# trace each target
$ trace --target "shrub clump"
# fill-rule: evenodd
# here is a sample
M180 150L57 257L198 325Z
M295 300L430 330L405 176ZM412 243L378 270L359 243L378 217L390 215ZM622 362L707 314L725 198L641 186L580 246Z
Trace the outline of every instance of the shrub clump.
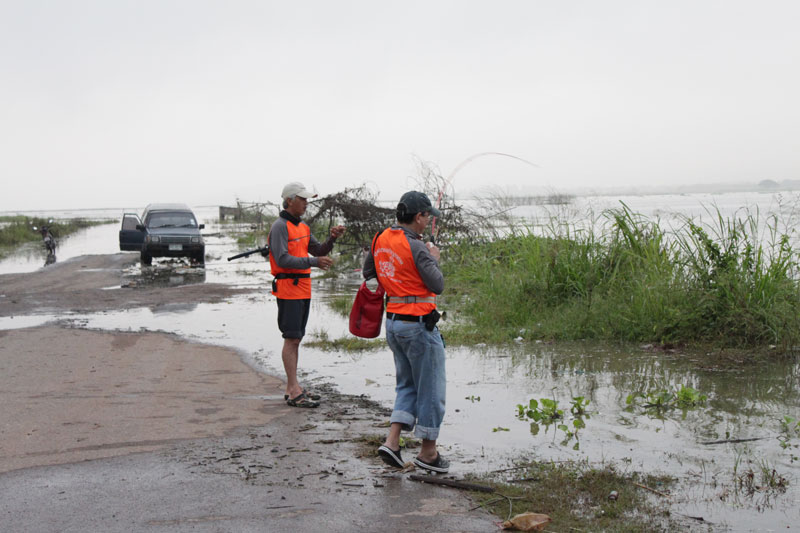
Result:
M656 222L634 213L624 205L602 213L606 223L600 228L579 229L552 221L544 235L517 232L509 237L478 245L463 243L450 248L443 266L446 270L450 308L456 308L462 321L449 329L455 342L506 341L521 337L527 339L594 339L657 342L665 344L704 343L732 347L778 346L786 350L800 342L800 293L797 276L797 255L786 234L779 234L775 217L769 219L763 236L757 215L728 220L718 215L714 228L708 229L685 217L679 229L667 231Z

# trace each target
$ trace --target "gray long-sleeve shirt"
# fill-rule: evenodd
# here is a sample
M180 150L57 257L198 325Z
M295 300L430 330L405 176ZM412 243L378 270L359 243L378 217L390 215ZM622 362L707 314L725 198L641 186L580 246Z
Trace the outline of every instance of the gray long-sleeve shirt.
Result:
M334 237L329 237L325 243L319 243L311 234L309 238L308 252L315 257L297 257L288 253L288 235L287 220L298 225L302 220L282 210L279 217L272 225L269 234L269 243L270 253L281 268L300 269L305 269L318 266L318 257L327 255L332 249L335 241Z
M410 230L402 226L396 224L390 229L402 229L409 243L416 268L423 282L430 291L437 295L442 293L444 289L444 278L438 263L433 257L425 244L421 239L421 236ZM362 272L365 279L369 279L377 277L372 251L370 250L364 262Z

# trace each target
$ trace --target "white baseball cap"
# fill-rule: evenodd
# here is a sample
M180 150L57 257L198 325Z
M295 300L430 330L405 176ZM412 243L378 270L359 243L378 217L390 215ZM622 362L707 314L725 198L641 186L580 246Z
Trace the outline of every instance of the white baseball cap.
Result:
M283 200L292 197L297 196L308 199L309 198L315 198L319 195L305 188L303 184L299 182L292 182L284 186L281 196Z

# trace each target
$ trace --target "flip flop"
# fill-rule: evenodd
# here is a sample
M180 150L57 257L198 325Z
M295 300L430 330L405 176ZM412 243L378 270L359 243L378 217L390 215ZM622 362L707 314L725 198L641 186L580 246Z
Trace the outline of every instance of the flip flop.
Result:
M447 473L449 470L450 462L443 458L437 451L437 456L435 460L431 462L426 462L417 457L414 460L414 464L419 467L432 472L443 473Z
M303 408L315 408L319 406L319 402L314 401L307 397L305 393L300 393L297 397L293 398L287 398L286 402L288 406Z
M404 468L405 464L402 458L400 449L396 450L393 450L386 446L383 445L379 447L378 452L379 455L384 462L390 466L400 468Z
M308 398L315 401L321 400L322 397L318 394L304 389L303 392L306 396ZM289 399L289 395L285 394L284 397L285 401Z

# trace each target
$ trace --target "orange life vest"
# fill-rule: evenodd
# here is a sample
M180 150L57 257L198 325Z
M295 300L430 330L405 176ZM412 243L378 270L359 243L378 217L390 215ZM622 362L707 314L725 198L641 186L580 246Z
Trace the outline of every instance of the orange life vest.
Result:
M389 297L386 308L387 312L418 316L426 315L436 308L435 297L437 296L426 287L415 265L410 245L403 229L395 229L389 228L380 234L375 243L373 254L376 272L380 283Z
M311 268L301 269L282 268L278 265L270 249L269 257L271 268L271 273L274 277L272 294L279 298L288 300L305 299L311 299L311 281L310 276ZM302 222L295 224L287 219L286 224L288 232L288 253L293 256L300 257L308 257L308 249L311 233L309 226Z

